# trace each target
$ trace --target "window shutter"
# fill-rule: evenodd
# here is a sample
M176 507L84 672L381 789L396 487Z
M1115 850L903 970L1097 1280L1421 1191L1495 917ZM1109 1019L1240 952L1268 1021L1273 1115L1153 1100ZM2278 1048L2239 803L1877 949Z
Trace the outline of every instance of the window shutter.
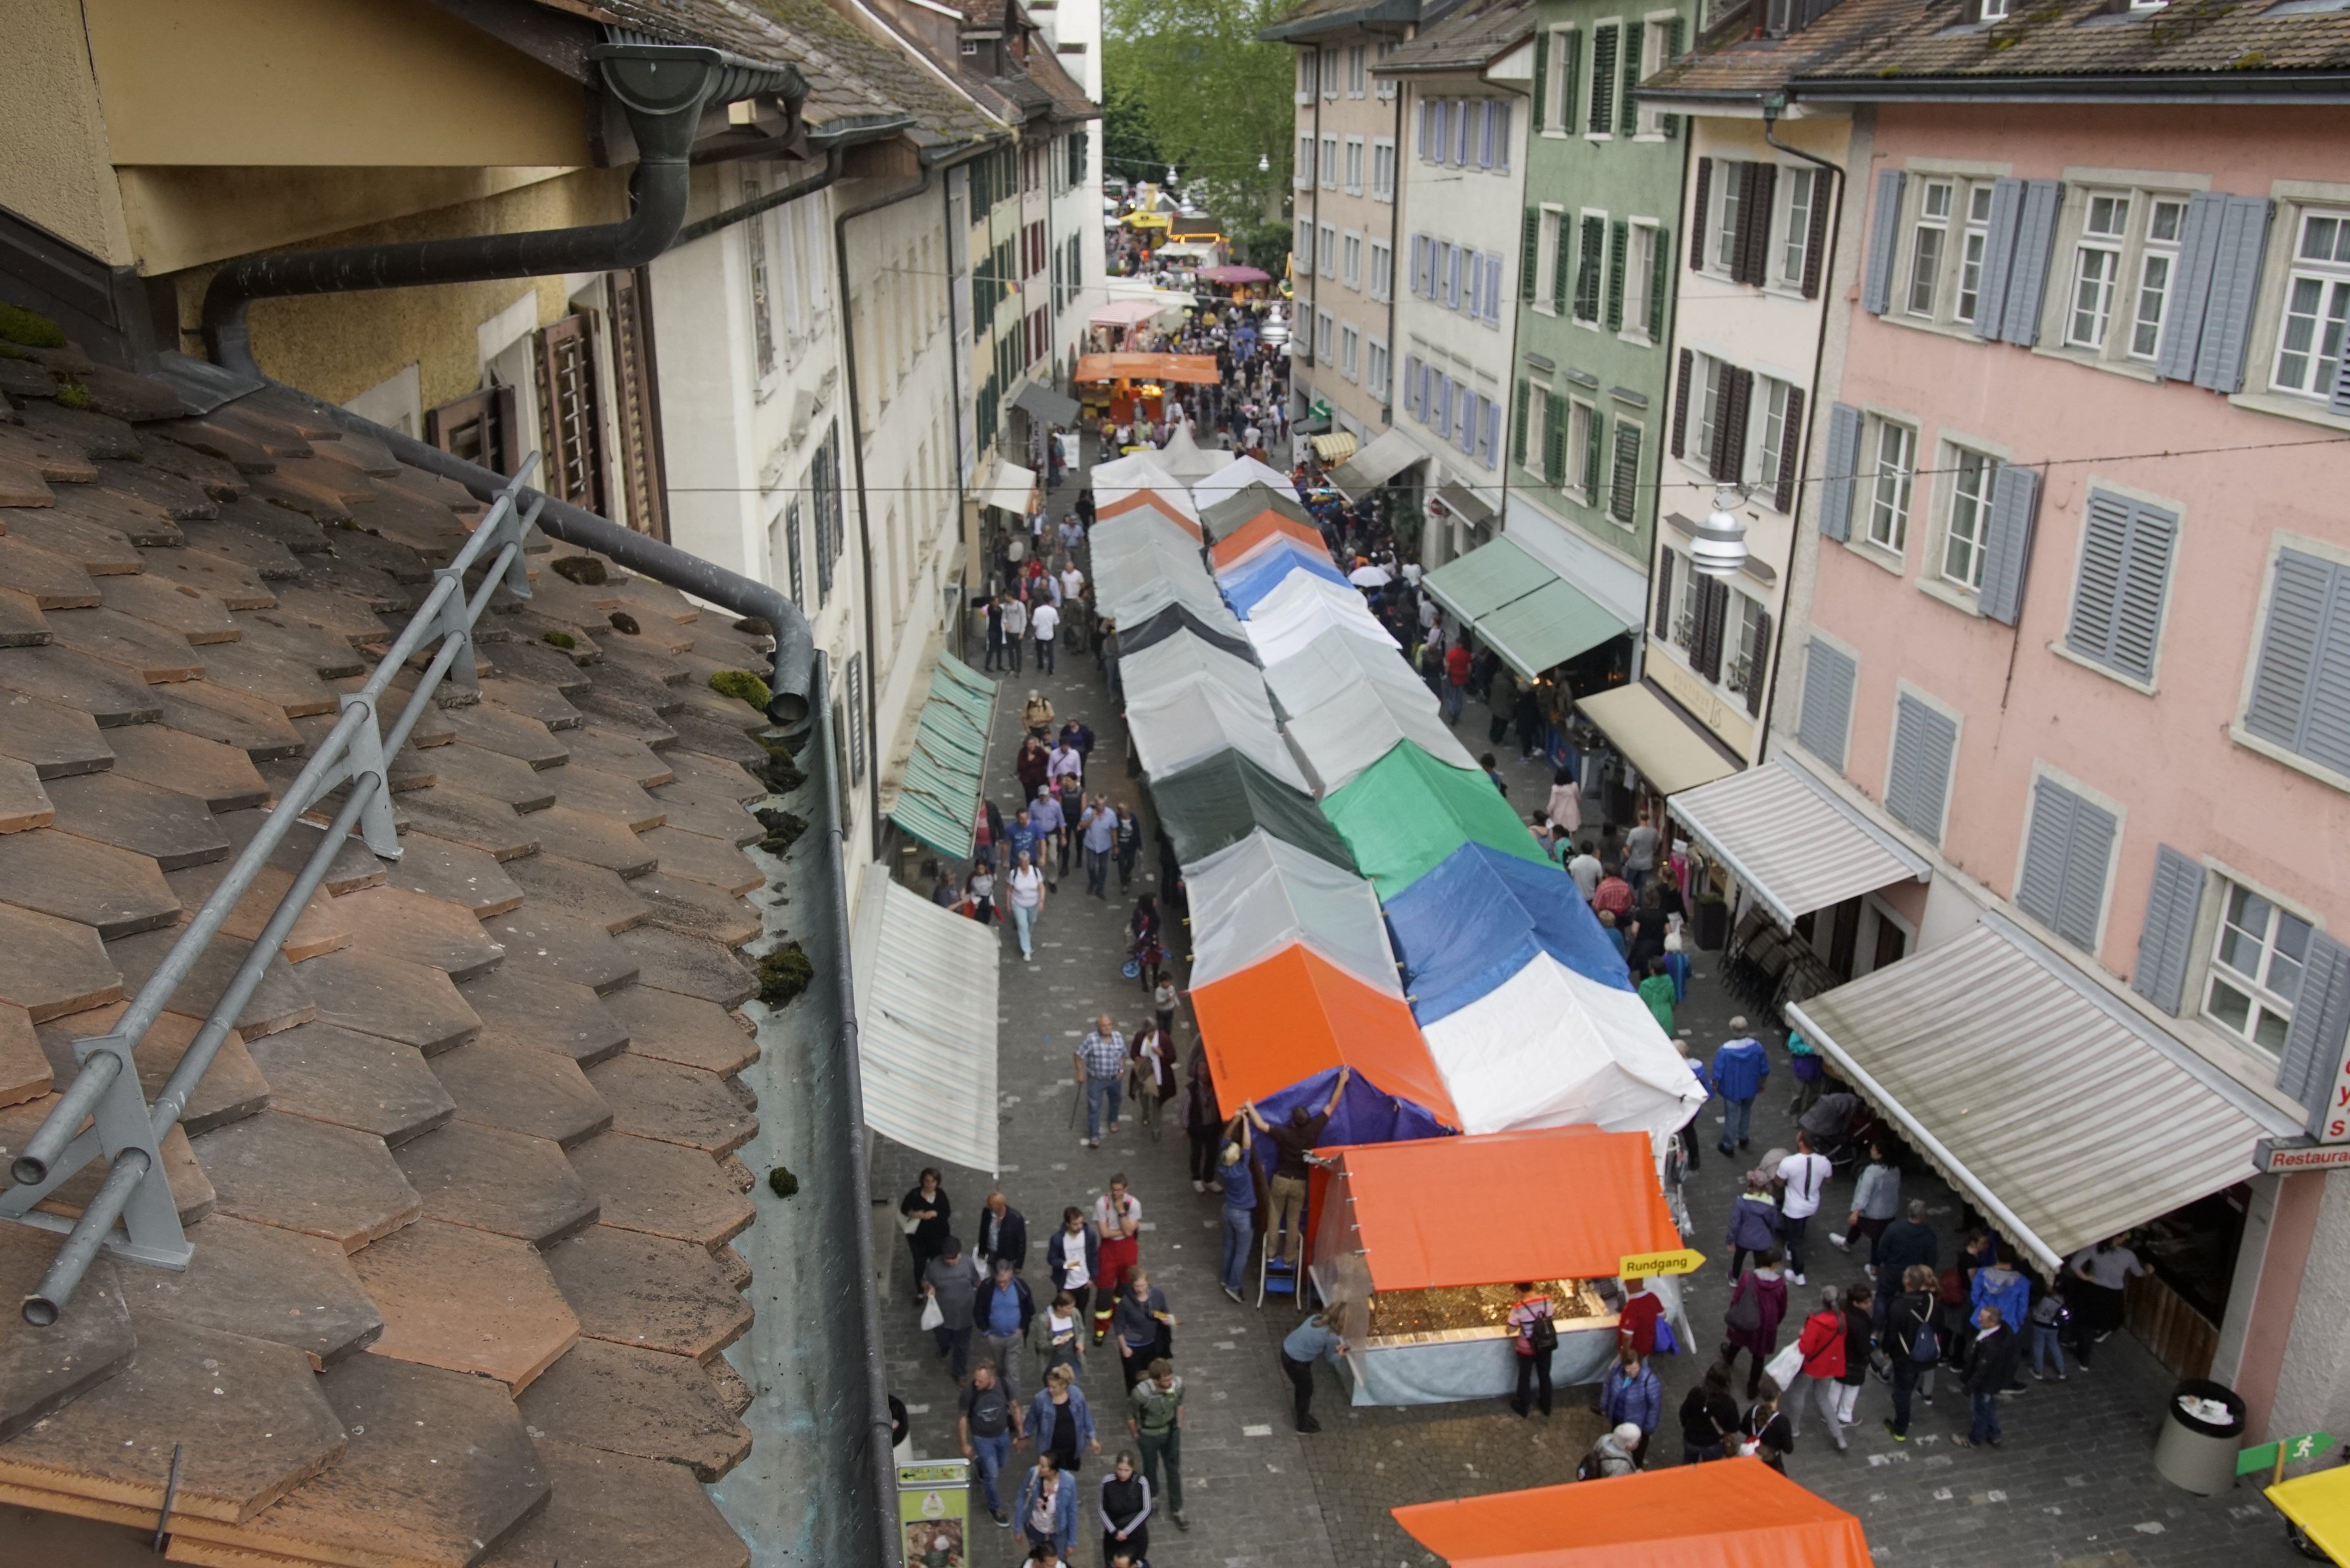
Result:
M1738 210L1731 242L1730 276L1733 282L1751 283L1758 281L1751 275L1750 264L1754 249L1753 234L1756 202L1754 199L1762 165L1752 160L1737 165ZM1763 223L1767 229L1767 213Z
M1498 324L1501 317L1503 259L1498 253L1490 253L1485 259L1486 275L1485 284L1483 318L1490 323Z
M2230 395L2240 389L2272 207L2269 199L2232 195L2226 198L2202 330L2196 357L2194 383L2205 389Z
M1501 422L1502 417L1501 404L1488 398L1483 404L1484 427L1480 439L1480 460L1487 469L1497 469L1501 464L1503 443Z
M1862 421L1859 410L1837 402L1831 407L1819 512L1819 527L1822 536L1839 542L1848 542L1855 495Z
M1905 691L1898 697L1885 796L1886 810L1896 819L1934 845L1940 842L1951 765L1959 735L1956 722L1913 694Z
M665 541L668 537L657 391L654 379L650 292L642 269L607 274L610 296L616 409L619 431L620 483L627 504L626 522L630 528Z
M1591 133L1607 133L1612 130L1619 27L1613 24L1593 29L1592 65L1588 116L1585 127Z
M1752 405L1754 379L1752 371L1742 369L1732 370L1729 389L1731 396L1724 421L1725 431L1722 449L1724 478L1733 483L1742 482Z
M1831 195L1838 192L1829 183L1829 177L1825 171L1814 171L1811 182L1811 199L1803 272L1800 286L1803 297L1808 300L1817 299L1828 241Z
M1729 593L1725 585L1716 578L1697 574L1694 579L1697 590L1696 626L1690 652L1693 668L1709 682L1720 680L1723 629Z
M2179 251L2156 358L2156 373L2164 379L2193 380L2229 199L2224 193L2203 192L2190 194L2180 237Z
M1417 355L1408 355L1404 373L1404 406L1407 412L1419 416L1421 407L1421 362Z
M1654 617L1654 635L1660 640L1670 641L1676 557L1670 550L1659 550Z
M2118 825L2112 814L2045 776L2035 781L2032 819L2014 898L2018 907L2072 945L2095 955L2097 921L2103 906L2108 861Z
M1981 275L1973 331L1983 341L2000 341L2016 247L2017 228L2022 210L2023 181L2004 176L1993 181L1991 203L1987 223L1985 255Z
M1712 160L1701 157L1697 162L1690 222L1686 237L1688 248L1688 266L1690 270L1701 270L1703 266L1704 238L1709 220Z
M1856 680L1856 664L1850 656L1814 636L1806 642L1804 667L1804 682L1796 736L1805 749L1841 773L1844 767L1849 722Z
M2344 355L2337 362L2337 370L2328 404L2329 411L2338 416L2350 417L2350 355Z
M2312 933L2293 1014L2281 1054L2277 1086L2308 1109L2310 1132L2320 1137L2334 1132L2330 1100L2339 1071L2345 1036L2350 1036L2350 950L2324 933Z
M1882 316L1889 306L1892 276L1898 237L1899 216L1906 177L1902 170L1885 169L1878 171L1872 226L1866 254L1861 301L1866 311Z
M1607 237L1607 220L1595 215L1583 218L1575 316L1577 320L1596 323L1599 320L1603 283L1602 272Z
M1540 134L1545 128L1544 118L1550 55L1554 35L1544 32L1537 36L1534 57L1532 94L1531 128L1534 133Z
M1541 215L1538 208L1530 205L1525 210L1523 217L1520 285L1521 301L1531 303L1534 298L1541 223Z
M1626 221L1617 220L1611 226L1606 324L1607 330L1617 332L1622 327L1629 226Z
M1559 488L1564 486L1565 461L1565 453L1568 404L1555 396L1546 400L1544 457L1544 477L1549 487Z
M2006 342L2030 348L2037 341L2063 188L2058 181L2029 181L2023 190L2016 233L2013 266L2010 275L2000 336Z
M1619 523L1630 524L1637 516L1640 449L1643 432L1640 426L1620 420L1616 426L1612 485L1608 509L1611 516Z
M1581 476L1587 504L1596 507L1603 504L1602 474L1603 439L1605 418L1595 406L1587 416L1583 467Z
M1560 129L1572 134L1577 124L1577 89L1579 85L1582 34L1576 30L1561 34L1560 81L1558 87Z
M1464 249L1462 253L1462 269L1465 274L1465 303L1468 315L1472 318L1480 317L1482 313L1482 282L1483 271L1479 252Z
M1626 24L1621 63L1621 76L1617 129L1619 135L1628 138L1638 133L1638 106L1634 93L1642 77L1643 25L1637 21Z
M1773 618L1767 610L1758 611L1755 646L1749 670L1745 694L1747 711L1751 717L1760 717L1766 691L1766 677L1772 645Z
M1747 166L1751 178L1747 198L1742 202L1741 218L1745 233L1741 254L1747 282L1759 286L1768 281L1768 261L1775 197L1776 164L1756 161Z
M1669 232L1661 227L1655 231L1651 258L1651 275L1648 296L1647 329L1652 343L1662 344L1665 338L1667 308L1671 278L1670 262L1672 248Z
M1672 454L1679 458L1685 454L1687 420L1694 360L1693 350L1684 348L1679 352L1669 443Z
M2011 626L2018 624L2034 529L2039 489L2039 471L2027 467L2003 464L1996 473L1988 519L1979 607L1988 618Z
M1513 461L1522 468L1525 466L1532 390L1530 384L1521 379L1516 386L1514 400L1512 450Z
M2167 1012L2176 1015L2182 1012L2185 984L2206 878L2202 866L2168 845L2159 845L2158 850L2131 983L2132 990Z
M2318 558L2288 549L2279 552L2251 695L2242 718L2246 732L2337 771L2350 774L2350 572Z
M2136 680L2150 682L2178 523L2176 514L2093 489L2085 509L2085 536L2079 581L2066 641L2072 650Z
M1570 289L1575 272L1574 258L1570 254L1570 243L1578 234L1565 214L1561 214L1557 227L1553 261L1552 300L1554 312L1565 316L1569 309Z
M539 427L546 452L541 485L551 496L595 511L603 511L602 421L599 409L590 317L575 312L536 333Z
M1488 107L1493 146L1493 165L1505 173L1509 170L1512 106L1506 102L1496 100Z
M1793 514L1795 503L1801 455L1804 450L1805 397L1803 389L1791 386L1787 389L1778 472L1771 478L1774 485L1773 504L1782 514Z

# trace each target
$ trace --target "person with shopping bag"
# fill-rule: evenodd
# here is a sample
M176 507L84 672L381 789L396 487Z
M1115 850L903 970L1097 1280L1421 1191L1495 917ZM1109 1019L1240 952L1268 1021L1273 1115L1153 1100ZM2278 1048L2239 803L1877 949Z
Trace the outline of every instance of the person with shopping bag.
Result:
M1766 1366L1777 1347L1776 1334L1787 1306L1788 1288L1779 1268L1780 1255L1774 1248L1764 1251L1739 1279L1724 1314L1724 1339L1721 1348L1721 1361L1726 1371L1734 1371L1741 1350L1752 1356L1746 1393L1749 1399L1755 1397Z
M1796 1341L1778 1353L1765 1369L1766 1376L1788 1389L1790 1395L1782 1404L1792 1433L1799 1434L1802 1408L1807 1398L1815 1399L1831 1439L1840 1450L1847 1446L1838 1422L1837 1388L1846 1371L1848 1343L1842 1291L1832 1285L1823 1289L1821 1308L1807 1318Z

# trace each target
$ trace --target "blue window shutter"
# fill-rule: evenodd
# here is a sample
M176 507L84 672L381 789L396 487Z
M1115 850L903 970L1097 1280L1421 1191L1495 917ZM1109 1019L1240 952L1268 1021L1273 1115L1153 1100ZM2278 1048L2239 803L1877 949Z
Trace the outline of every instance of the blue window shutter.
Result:
M1989 618L2012 627L2018 623L2030 560L2039 493L2039 472L2033 468L2002 464L1996 474L1989 516L1980 599L1981 612Z
M2129 502L2093 489L2084 506L2084 542L2066 643L2071 651L2101 663L2111 663L2112 641L2132 508Z
M1404 407L1407 412L1418 415L1420 408L1420 371L1421 362L1416 355L1408 355L1404 373Z
M2070 650L2138 680L2151 682L2178 521L2176 514L2092 489L2085 507L2085 535L2079 575L2065 642Z
M2337 361L2337 371L2328 403L2329 411L2338 416L2350 417L2350 355L2345 355Z
M1931 843L1939 844L1951 765L1959 735L1955 722L1913 694L1905 692L1898 699L1895 727L1884 799L1887 813Z
M2014 898L2019 908L2077 949L2094 954L2109 862L2119 823L2110 812L2047 777L2035 780L2032 819Z
M1898 236L1899 215L1906 175L1901 170L1887 169L1878 171L1873 218L1866 255L1862 297L1864 308L1873 314L1883 315L1889 306L1891 280Z
M2272 206L2267 198L2227 196L2195 365L2195 385L2228 395L2240 389Z
M2178 523L2177 514L2139 503L2134 508L2112 645L2115 665L2140 680L2151 682Z
M2000 337L2005 341L2025 347L2032 347L2037 340L2057 220L2062 202L2062 184L2053 181L2031 181L2023 192Z
M1839 542L1848 542L1862 425L1860 410L1837 402L1831 407L1819 512L1819 527L1822 536Z
M2221 193L2204 192L2190 195L2182 231L2178 269L2158 349L2155 370L2164 379L2192 380L2207 306L2210 293L2227 197Z
M2073 807L2078 797L2045 777L2034 781L2032 808L2022 859L2012 898L2018 908L2044 925L2054 928L2063 890L2065 847L2070 836Z
M1804 680L1796 738L1811 753L1840 772L1844 769L1849 722L1856 680L1856 665L1853 658L1814 636L1806 643Z
M2350 950L2323 933L2312 933L2293 1014L2280 1057L2277 1086L2308 1109L2310 1132L2323 1137L2331 1131L2326 1120L2346 1036L2350 1036Z
M2336 772L2350 773L2350 570L2289 549L2278 556L2252 689L2243 719L2246 731Z
M2159 845L2131 981L2133 991L2167 1012L2176 1015L2182 1012L2185 985L2206 877L2202 866L2168 845Z
M2004 176L1994 182L1987 230L1986 255L1981 279L1974 329L1978 337L1987 341L1999 340L2014 256L2017 227L2021 216L2023 181Z

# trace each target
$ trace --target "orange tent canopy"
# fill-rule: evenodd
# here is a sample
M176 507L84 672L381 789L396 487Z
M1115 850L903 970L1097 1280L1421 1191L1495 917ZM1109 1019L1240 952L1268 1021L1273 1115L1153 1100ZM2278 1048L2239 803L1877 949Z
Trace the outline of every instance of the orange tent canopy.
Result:
M1214 356L1180 355L1155 353L1122 352L1082 356L1071 377L1076 383L1097 383L1126 379L1211 385L1220 381Z
M1624 1477L1397 1508L1390 1511L1409 1535L1454 1568L1869 1568L1872 1560L1859 1521L1750 1457L1701 1465L1672 1467Z
M1388 1291L1501 1283L1527 1280L1613 1278L1626 1255L1678 1250L1684 1244L1661 1193L1648 1136L1575 1127L1350 1147L1326 1152L1340 1159L1375 1290ZM1529 1226L1513 1206L1495 1204L1494 1196L1513 1191L1569 1195L1572 1200L1550 1206L1541 1225Z
M1311 546L1315 552L1327 556L1328 544L1315 528L1268 509L1215 544L1211 553L1214 570L1221 574L1274 539L1286 535Z
M1139 509L1149 509L1165 517L1182 528L1195 540L1203 537L1201 524L1182 513L1172 504L1153 491L1139 490L1097 507L1097 520L1106 520Z
M1408 1006L1347 973L1300 945L1193 992L1192 1002L1220 1101L1228 1107L1267 1096L1329 1069L1347 1064L1383 1093L1413 1102L1454 1127L1461 1120Z

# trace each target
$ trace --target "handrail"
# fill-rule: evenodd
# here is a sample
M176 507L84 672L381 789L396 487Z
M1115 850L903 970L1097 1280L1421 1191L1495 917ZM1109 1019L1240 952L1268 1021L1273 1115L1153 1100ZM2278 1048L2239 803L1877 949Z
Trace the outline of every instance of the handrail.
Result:
M76 1043L79 1072L11 1164L16 1186L0 1194L0 1219L68 1233L68 1241L19 1310L36 1327L54 1324L99 1252L182 1271L193 1254L171 1195L161 1147L260 981L354 829L380 858L401 856L390 805L387 770L453 670L460 685L479 690L472 632L501 587L521 599L531 596L523 554L525 537L545 503L524 484L539 460L534 452L508 483L383 655L360 691L341 696L341 716L109 1033ZM305 815L338 788L347 790L334 817L151 1106L140 1087L135 1054L147 1033L267 863ZM102 1155L111 1168L95 1197L74 1220L34 1207ZM380 705L393 680L427 644L437 645L388 734L381 729ZM484 567L478 588L468 597L464 578L477 565Z

